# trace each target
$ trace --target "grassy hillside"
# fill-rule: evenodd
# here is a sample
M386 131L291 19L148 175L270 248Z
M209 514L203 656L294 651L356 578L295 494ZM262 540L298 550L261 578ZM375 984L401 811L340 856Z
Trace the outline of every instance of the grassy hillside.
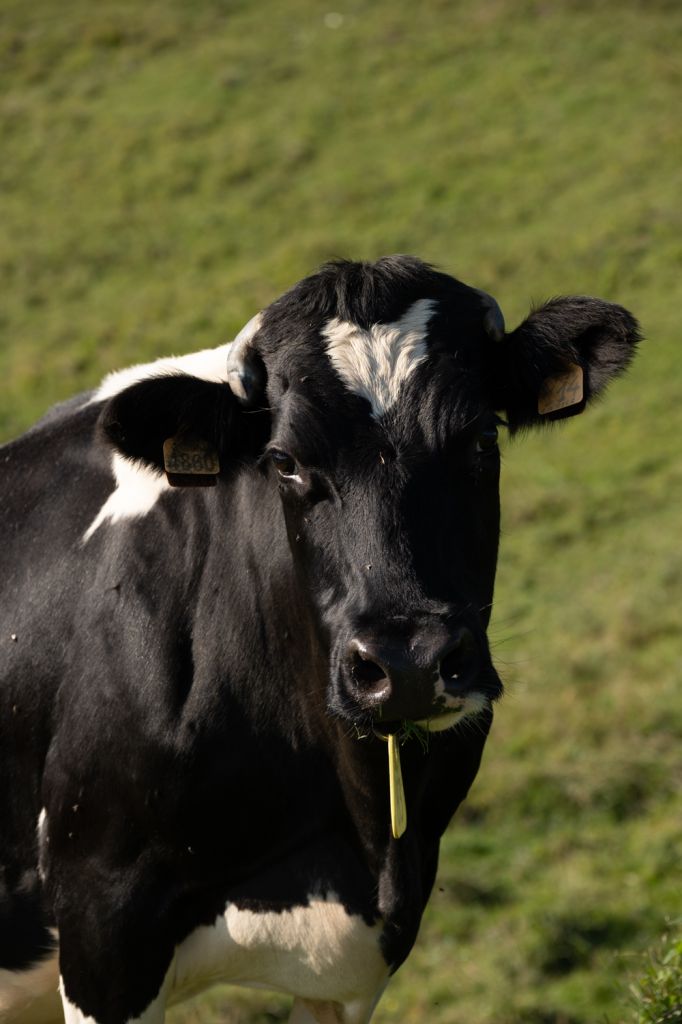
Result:
M107 369L161 354L219 343L291 282L329 256L373 257L393 251L411 251L496 294L512 326L532 302L559 292L586 292L624 303L641 319L647 340L635 367L597 409L554 430L517 441L505 451L504 532L492 639L507 690L473 795L445 839L439 882L416 951L388 990L375 1019L381 1024L612 1024L629 1020L628 983L642 952L680 913L680 797L682 562L682 391L678 328L682 263L682 148L680 131L682 7L663 0L392 0L159 2L0 0L0 432L5 438L24 428L51 402L95 383ZM173 1015L173 1022L270 1022L286 1012L284 998L218 990Z

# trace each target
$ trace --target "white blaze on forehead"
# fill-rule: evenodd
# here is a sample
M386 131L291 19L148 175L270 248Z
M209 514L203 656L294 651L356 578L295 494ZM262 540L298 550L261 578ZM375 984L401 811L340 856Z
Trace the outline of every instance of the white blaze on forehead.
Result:
M327 343L327 352L336 371L349 389L368 400L375 418L379 418L396 402L402 385L427 356L426 334L429 322L437 307L436 300L420 299L411 306L398 321L388 324L375 324L368 329L335 318L329 321L322 333Z

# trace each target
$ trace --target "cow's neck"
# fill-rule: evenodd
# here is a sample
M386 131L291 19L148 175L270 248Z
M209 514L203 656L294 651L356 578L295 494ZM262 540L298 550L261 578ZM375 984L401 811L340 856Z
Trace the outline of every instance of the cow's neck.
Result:
M278 495L252 476L249 481L257 494L241 495L238 486L226 507L227 526L221 542L217 537L213 550L223 567L228 556L233 570L249 580L250 601L229 611L240 618L238 628L245 650L263 650L269 664L257 666L259 674L265 670L272 685L258 695L258 714L255 700L248 713L259 729L276 733L288 732L288 739L301 753L301 763L309 756L328 765L313 782L323 803L329 793L329 819L338 820L339 781L347 817L347 842L353 846L373 877L378 911L386 923L391 963L401 962L413 942L434 877L441 828L427 807L433 796L434 759L431 751L424 751L415 739L401 749L408 815L408 830L398 841L391 837L387 745L373 735L361 736L347 723L332 719L326 710L328 667L291 562ZM228 552L224 547L224 536L239 536L241 542ZM315 810L321 832L325 830L325 810L323 805ZM306 783L301 783L300 806L304 809ZM444 824L459 800L441 814ZM266 544L268 557L261 557Z

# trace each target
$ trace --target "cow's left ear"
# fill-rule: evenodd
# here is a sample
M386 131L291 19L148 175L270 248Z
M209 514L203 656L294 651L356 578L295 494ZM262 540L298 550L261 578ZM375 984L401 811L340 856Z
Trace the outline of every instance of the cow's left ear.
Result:
M126 458L167 474L171 483L186 486L214 483L218 473L251 456L257 457L267 440L269 432L269 415L266 409L246 409L227 384L208 381L184 374L171 374L144 379L128 387L107 401L100 414L99 427L107 442Z
M638 323L628 311L620 306L586 296L572 296L553 299L537 309L518 327L495 344L493 358L495 366L494 375L495 407L505 411L512 432L582 412L588 402L603 391L610 381L628 366L640 337Z

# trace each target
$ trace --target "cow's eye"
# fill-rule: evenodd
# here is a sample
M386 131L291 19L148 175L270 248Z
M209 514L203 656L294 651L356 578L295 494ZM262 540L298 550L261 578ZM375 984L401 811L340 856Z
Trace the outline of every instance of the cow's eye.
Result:
M498 432L497 427L492 427L481 432L478 436L476 444L476 451L480 453L484 453L493 451L496 448L498 440Z
M280 476L285 477L292 477L297 475L297 465L294 459L286 453L277 449L273 449L269 453L271 459Z

